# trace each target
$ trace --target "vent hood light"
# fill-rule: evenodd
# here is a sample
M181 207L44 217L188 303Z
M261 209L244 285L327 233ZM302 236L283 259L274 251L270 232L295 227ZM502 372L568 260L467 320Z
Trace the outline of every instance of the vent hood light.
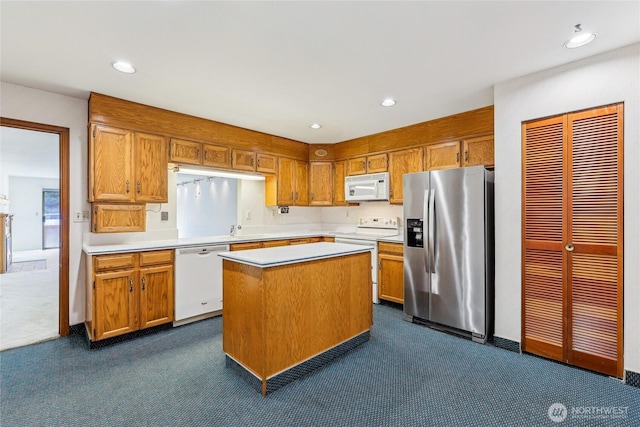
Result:
M379 104L384 107L388 107L392 106L396 104L396 102L394 99L390 98L386 98Z
M132 74L136 72L136 69L130 64L125 62L119 61L118 62L114 62L112 65L114 69L121 72L129 74Z
M581 24L576 24L574 30L575 36L566 42L564 43L564 47L570 49L577 48L585 45L591 42L596 38L596 34L587 32L582 32Z
M315 129L320 129L322 126L318 123L312 123L310 126L310 128Z
M225 178L229 178L245 180L264 181L265 179L264 175L238 173L208 169L202 169L181 167L171 168L175 172L183 174L195 175L204 176Z

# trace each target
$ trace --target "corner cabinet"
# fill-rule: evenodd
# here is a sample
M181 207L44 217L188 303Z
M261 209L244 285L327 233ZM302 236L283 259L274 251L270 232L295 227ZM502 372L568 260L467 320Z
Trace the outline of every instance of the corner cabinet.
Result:
M333 166L332 162L320 161L315 162L310 162L309 167L309 206L331 206L333 203Z
M385 300L401 304L404 302L404 286L403 243L378 242L378 295L379 299Z
M161 250L136 253L123 253L92 256L87 264L89 279L87 283L87 332L91 341L97 341L172 322L174 318L174 250Z
M267 175L265 182L265 204L268 206L309 206L309 191L308 162L281 157L278 160L277 175Z
M93 202L164 203L168 202L168 155L166 137L98 125L92 125L90 134L89 153L89 199Z

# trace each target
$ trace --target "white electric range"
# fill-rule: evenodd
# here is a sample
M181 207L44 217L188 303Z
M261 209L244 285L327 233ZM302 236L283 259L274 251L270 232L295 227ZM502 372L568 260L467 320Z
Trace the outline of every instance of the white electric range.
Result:
M366 246L371 248L372 279L373 285L372 299L374 303L379 303L378 292L378 281L377 240L382 237L396 236L399 232L399 226L400 222L398 217L363 217L358 220L356 233L336 233L335 238L335 242L340 243L345 243Z

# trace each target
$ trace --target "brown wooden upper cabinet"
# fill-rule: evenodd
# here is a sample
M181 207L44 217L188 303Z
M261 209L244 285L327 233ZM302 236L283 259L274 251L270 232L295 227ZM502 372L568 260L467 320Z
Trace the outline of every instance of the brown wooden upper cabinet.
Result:
M231 162L230 149L224 146L172 138L170 142L170 149L169 160L174 163L183 164L201 165L222 168L231 168Z
M202 165L206 166L222 168L228 168L231 166L230 155L230 150L228 147L216 145L206 143L202 143L202 150L203 154L202 159Z
M234 169L248 171L256 171L256 156L254 152L241 150L232 149L232 168Z
M256 157L257 161L256 172L270 173L275 174L277 167L277 157L275 156L261 153L257 153Z
M403 175L407 173L413 173L422 171L423 148L414 148L393 152L389 154L390 195L390 204L403 204Z
M360 157L347 160L348 164L348 174L349 176L365 174L366 173L371 173L386 172L388 169L388 157L387 153Z
M333 203L332 197L333 189L333 162L319 161L317 162L310 162L309 166L310 198L309 205L314 206L331 206Z
M426 146L425 153L424 170L433 170L480 165L484 165L488 167L494 167L494 138L492 134L458 141L454 141L436 144Z
M452 142L448 142L429 145L425 147L425 157L424 170L434 170L461 167L460 142L458 141L454 141Z
M277 175L267 175L265 182L265 204L268 206L309 206L308 162L282 157L278 158Z
M465 166L484 165L487 167L494 167L494 136L492 135L485 136L463 140L462 143L463 154L462 159L462 165Z
M345 182L347 163L346 161L335 161L333 167L333 206L344 206L348 205L345 199Z
M165 137L99 125L91 125L89 152L89 201L166 203L168 199L168 168L167 141Z

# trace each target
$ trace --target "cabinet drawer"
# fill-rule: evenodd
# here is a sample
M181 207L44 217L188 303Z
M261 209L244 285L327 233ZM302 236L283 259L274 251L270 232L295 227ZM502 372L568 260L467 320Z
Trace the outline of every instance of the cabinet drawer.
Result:
M99 272L107 270L113 270L127 268L133 268L135 265L135 253L127 253L123 254L101 255L94 257L93 266L94 264L94 271Z
M276 247L281 246L285 246L289 245L289 240L273 240L271 241L266 241L262 242L264 248Z
M162 250L158 251L140 252L140 266L144 266L158 264L172 264L174 251L172 250Z
M388 253L392 254L403 255L403 244L397 243L379 242L378 245L378 249L379 253Z
M230 245L230 251L245 250L262 248L264 243L260 242L248 242L246 243L239 243Z
M301 238L297 239L291 239L289 242L290 245L306 244L309 243L309 239L307 238Z

